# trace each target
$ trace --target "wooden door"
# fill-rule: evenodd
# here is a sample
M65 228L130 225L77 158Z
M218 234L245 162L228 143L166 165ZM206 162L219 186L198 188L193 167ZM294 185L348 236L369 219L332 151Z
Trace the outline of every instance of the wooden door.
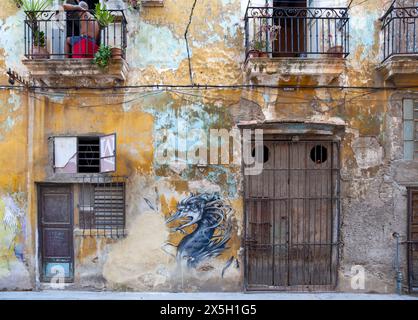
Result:
M418 189L410 189L409 192L409 236L408 240L409 272L409 283L411 292L418 292Z
M47 185L38 185L38 219L39 237L40 259L40 269L41 281L46 282L52 281L54 277L62 276L65 282L72 282L74 271L73 236L73 196L71 186L67 185L56 185L51 184Z
M246 236L246 282L248 290L277 289L294 290L332 289L336 281L336 270L338 258L339 169L338 143L326 141L265 141L264 170L259 176L245 176Z

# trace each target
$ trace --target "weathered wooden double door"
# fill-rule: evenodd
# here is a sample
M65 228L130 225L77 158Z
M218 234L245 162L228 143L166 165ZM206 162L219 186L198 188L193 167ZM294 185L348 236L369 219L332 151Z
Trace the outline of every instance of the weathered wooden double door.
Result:
M264 169L260 175L245 176L245 199L246 221L245 239L246 253L246 290L331 290L335 288L338 258L339 204L339 142L325 141L265 141L263 153Z
M409 232L407 244L408 248L408 263L409 283L410 291L414 293L418 292L418 189L414 188L409 190L409 223L408 221L409 228Z

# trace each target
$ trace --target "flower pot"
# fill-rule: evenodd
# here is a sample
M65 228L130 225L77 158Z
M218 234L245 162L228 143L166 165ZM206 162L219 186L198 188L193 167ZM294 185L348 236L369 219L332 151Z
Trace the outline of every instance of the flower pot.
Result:
M248 54L248 57L251 58L256 58L260 57L261 58L265 58L269 56L268 53L257 50L250 50Z
M255 50L250 50L248 53L248 58L254 58L259 57L260 53L259 51Z
M122 59L123 54L122 49L118 48L111 48L111 55L112 59L118 59L116 60Z
M330 47L327 52L328 52L328 56L331 57L339 58L343 58L343 47L341 46L332 46L334 47Z
M32 59L49 59L50 57L50 55L47 49L47 48L39 46L33 46L32 49Z

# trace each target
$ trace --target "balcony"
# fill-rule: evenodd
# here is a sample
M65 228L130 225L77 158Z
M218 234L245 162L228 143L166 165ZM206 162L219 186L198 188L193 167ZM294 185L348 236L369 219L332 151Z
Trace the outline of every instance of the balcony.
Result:
M94 19L94 12L90 11L91 17L79 16L77 11L66 12L56 11L49 11L27 12L24 24L25 58L23 62L28 68L31 78L37 85L46 85L55 87L70 86L111 86L125 81L128 70L126 59L127 35L127 21L122 10L106 10L112 17L105 26ZM95 59L99 53L103 53L101 60Z
M418 83L418 33L418 6L397 6L395 1L381 19L382 24L383 52L382 64L379 67L384 77L385 81L391 81L396 85L407 85Z
M344 58L349 55L349 21L347 8L308 7L305 0L293 2L293 7L288 6L290 1L274 1L274 6L248 6L245 15L245 39L246 57L245 70L247 81L268 84L283 84L331 82L343 72L345 65Z

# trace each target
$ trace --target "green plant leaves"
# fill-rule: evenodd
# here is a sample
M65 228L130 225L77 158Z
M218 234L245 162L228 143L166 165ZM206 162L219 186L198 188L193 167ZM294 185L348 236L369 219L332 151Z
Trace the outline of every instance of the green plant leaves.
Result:
M33 43L35 46L44 47L45 47L46 43L45 42L45 33L43 31L35 30L33 33Z
M111 50L109 46L106 46L102 44L99 49L96 53L94 57L94 62L99 68L104 69L108 66L111 56Z
M52 5L53 1L54 0L21 0L22 7L25 12L26 12L28 19L32 21L37 20L37 19L48 6Z
M97 21L101 27L106 27L110 24L114 22L114 18L110 11L107 10L105 4L101 5L100 3L97 3L95 7L95 10L94 15Z

